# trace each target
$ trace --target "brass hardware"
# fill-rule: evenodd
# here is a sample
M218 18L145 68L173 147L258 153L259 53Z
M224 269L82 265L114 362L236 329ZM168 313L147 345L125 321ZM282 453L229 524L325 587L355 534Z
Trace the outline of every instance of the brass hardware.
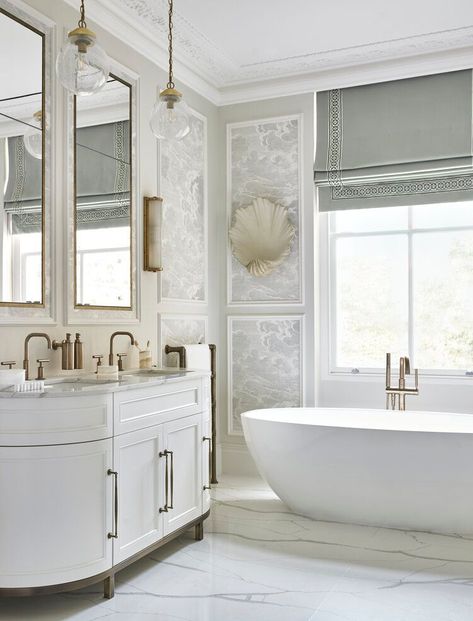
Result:
M175 90L175 85L173 79L173 0L168 0L168 41L169 63L169 67L167 89L164 91L175 91L177 95L180 97L181 94Z
M172 451L167 451L171 458L170 480L170 494L171 500L169 504L168 505L168 509L174 509L174 503L173 505L174 499L174 452Z
M215 449L217 442L217 419L216 398L217 394L216 377L216 370L217 366L216 355L216 344L208 344L211 356L211 424L212 446L212 452L211 456L212 464L212 469L211 484L218 484L217 473L217 457ZM165 354L173 353L177 353L179 360L179 368L186 368L187 364L185 347L180 346L171 347L173 346L165 345Z
M144 237L144 262L143 267L144 271L158 272L163 270L161 263L162 259L161 255L162 213L162 205L163 199L159 197L144 197L143 216L144 229L143 233Z
M194 528L194 537L196 541L200 541L203 540L204 536L204 531L203 522L199 522L201 523L196 524Z
M103 365L102 364L103 355L93 355L92 358L97 360L95 373L97 374L98 372L98 367Z
M121 335L130 337L131 345L135 345L135 339L133 335L129 332L125 331L117 331L112 334L110 338L109 364L110 366L114 364L113 343L113 341L115 337Z
M168 512L168 504L169 490L168 477L169 473L168 456L168 452L167 450L159 452L159 458L165 457L165 502L164 507L159 507L159 513Z
M115 577L116 576L112 575L105 578L104 583L104 598L107 599L111 599L114 597L115 591Z
M16 361L3 361L0 363L2 367L3 366L8 366L9 369L12 369L13 366L16 365Z
M39 364L37 371L38 373L36 379L37 380L43 380L44 378L44 369L43 365L50 362L50 360L48 359L37 359L37 363Z
M61 342L54 340L52 344L53 351L54 350L62 349L62 357L61 368L64 370L74 370L74 343L71 339L71 333L67 333L65 339Z
M398 388L391 386L391 353L386 353L386 386L385 390L386 394L386 409L395 410L397 405L397 409L401 411L405 411L405 401L406 395L419 395L418 369L414 369L414 388L406 388L405 376L410 374L410 362L407 356L400 358Z
M47 345L48 349L51 349L51 340L49 336L45 333L31 333L26 336L24 343L24 354L23 367L25 370L25 379L27 380L31 379L29 373L29 341L33 338L43 338L47 341Z
M123 361L122 359L128 355L124 353L119 353L118 355L117 353L118 361L118 371L123 371Z
M210 481L211 483L212 473L212 437L209 437L205 436L202 438L203 442L208 441L209 443L209 485L203 485L203 490L210 490L211 488Z
M118 472L111 469L107 469L107 475L114 476L114 532L108 532L108 538L118 538Z
M80 334L76 332L76 337L74 343L74 369L78 370L84 368L83 356L83 344L80 338Z
M173 451L167 450L159 452L159 457L165 457L165 504L163 508L159 508L159 513L166 512L170 509L174 508L173 504L174 494L174 455ZM170 470L169 467L168 456L170 456ZM168 500L170 495L170 501Z

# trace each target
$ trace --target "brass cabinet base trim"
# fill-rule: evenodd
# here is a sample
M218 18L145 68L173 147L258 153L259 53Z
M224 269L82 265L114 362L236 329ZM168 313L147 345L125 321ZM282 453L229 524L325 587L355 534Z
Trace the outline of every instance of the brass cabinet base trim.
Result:
M104 597L109 599L114 596L115 584L115 576L118 572L173 540L195 526L197 532L203 536L203 522L210 516L210 508L206 513L191 521L180 528L140 551L129 558L119 563L108 570L92 576L71 582L36 587L0 588L0 597L25 597L37 595L46 595L76 590L104 581Z

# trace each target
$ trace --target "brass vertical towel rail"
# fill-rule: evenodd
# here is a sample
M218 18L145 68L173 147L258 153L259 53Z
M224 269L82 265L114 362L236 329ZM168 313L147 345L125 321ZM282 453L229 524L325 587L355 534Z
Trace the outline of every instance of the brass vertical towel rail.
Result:
M218 484L217 475L217 457L216 452L217 440L217 417L216 400L217 396L216 375L216 344L208 344L211 358L211 435L212 439L211 444L211 484ZM174 346L165 345L165 354L174 353L178 354L180 368L186 368L187 364L186 355L186 351L184 346Z

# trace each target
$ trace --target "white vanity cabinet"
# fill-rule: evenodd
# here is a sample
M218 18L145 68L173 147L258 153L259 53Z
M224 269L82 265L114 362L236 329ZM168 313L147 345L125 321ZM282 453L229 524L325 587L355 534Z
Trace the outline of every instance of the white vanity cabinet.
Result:
M77 444L23 447L0 447L0 587L5 588L29 588L77 581L112 568L112 544L106 533L113 528L112 489L107 471L112 466L112 439Z
M159 540L163 534L162 518L159 509L163 504L163 470L159 456L163 449L163 435L162 424L117 436L114 441L113 465L117 475L118 505L117 536L114 541L114 562L118 563L123 561Z
M196 539L203 536L202 525L210 506L208 484L209 443L203 437L209 434L209 414L205 396L208 379L203 373L153 384L145 382L105 392L75 394L40 398L0 398L0 595L27 594L67 590L105 579L106 595L112 597L115 572L191 527L196 527Z
M164 425L165 467L165 477L167 476L167 487L168 493L162 513L164 518L164 534L167 535L180 528L187 523L197 518L202 514L202 415L198 414L169 422Z

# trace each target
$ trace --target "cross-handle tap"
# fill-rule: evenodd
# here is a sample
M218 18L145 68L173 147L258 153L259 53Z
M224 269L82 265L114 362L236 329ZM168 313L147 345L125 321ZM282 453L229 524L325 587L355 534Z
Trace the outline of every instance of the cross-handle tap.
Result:
M40 338L44 338L46 340L48 349L51 349L52 345L51 340L48 334L44 333L31 333L26 336L24 343L24 354L23 367L25 370L25 376L26 380L30 380L29 371L29 343L31 339L36 337Z
M113 343L115 337L121 335L130 337L131 345L135 345L135 339L133 335L129 332L125 331L117 331L112 334L110 338L110 344L109 361L109 365L113 365L114 364Z

